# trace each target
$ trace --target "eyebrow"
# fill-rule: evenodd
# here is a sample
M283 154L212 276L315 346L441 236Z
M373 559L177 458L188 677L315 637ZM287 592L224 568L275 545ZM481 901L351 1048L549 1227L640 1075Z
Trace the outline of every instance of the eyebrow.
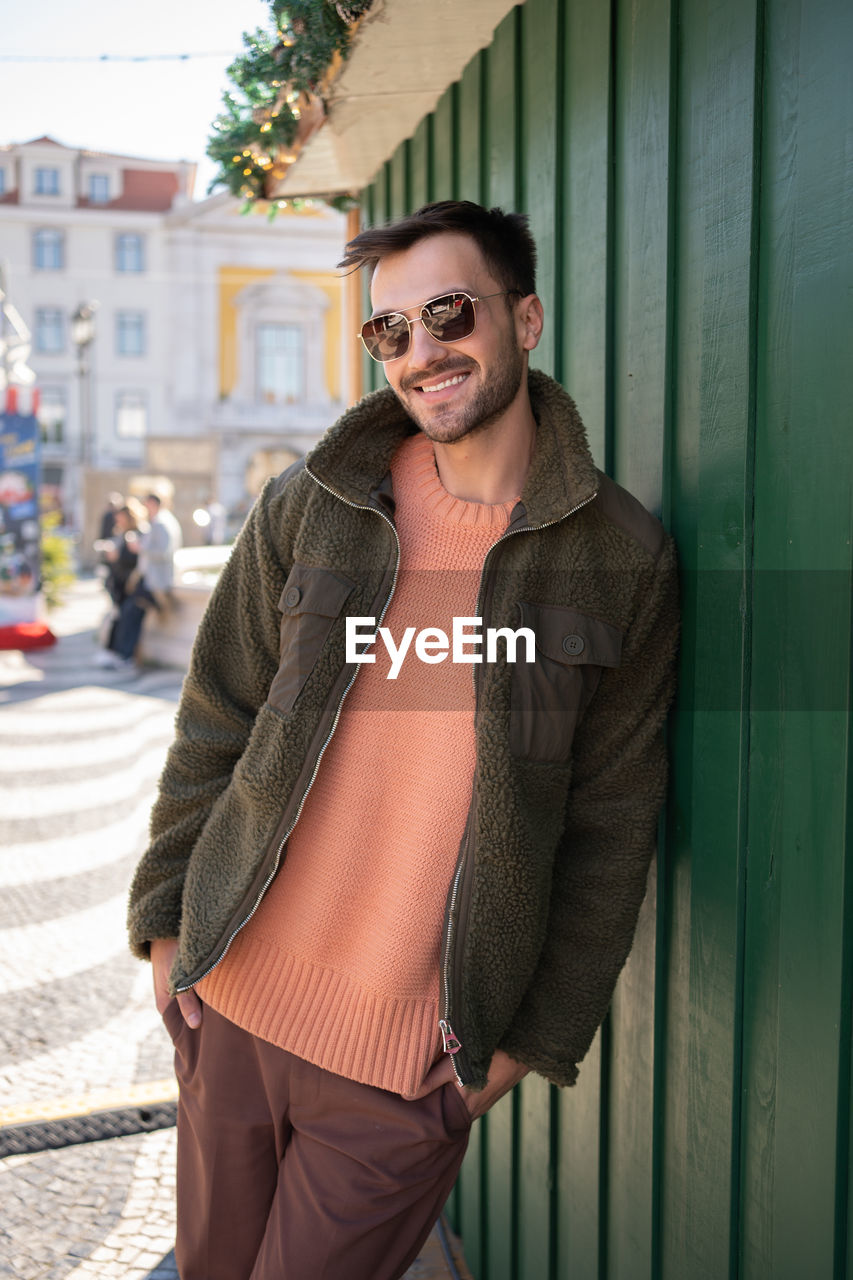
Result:
M368 318L370 320L393 314L402 314L409 310L421 309L427 303L441 297L457 293L463 293L472 298L479 296L476 291L467 286L451 286L436 294L431 295L423 301L403 307L392 307L381 310L374 310Z

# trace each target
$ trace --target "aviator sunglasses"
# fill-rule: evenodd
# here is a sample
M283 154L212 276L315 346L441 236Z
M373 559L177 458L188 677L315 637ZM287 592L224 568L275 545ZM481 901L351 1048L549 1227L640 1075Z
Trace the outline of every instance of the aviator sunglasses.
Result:
M410 346L412 325L420 321L432 338L441 343L454 343L471 335L476 325L475 303L519 291L507 290L491 294L473 297L463 292L452 292L425 302L419 309L420 313L413 321L400 311L391 312L373 318L365 322L360 331L360 336L367 352L374 360L385 363L399 359L406 354Z

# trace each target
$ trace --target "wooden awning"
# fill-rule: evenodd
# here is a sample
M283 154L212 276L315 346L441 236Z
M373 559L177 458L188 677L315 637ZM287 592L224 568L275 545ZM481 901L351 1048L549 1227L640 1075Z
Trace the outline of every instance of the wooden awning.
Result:
M495 28L514 6L513 0L376 0L354 34L351 52L327 92L328 113L325 122L311 137L276 189L275 198L359 192L370 183L379 168L432 110L447 87L459 78L474 54L490 44Z

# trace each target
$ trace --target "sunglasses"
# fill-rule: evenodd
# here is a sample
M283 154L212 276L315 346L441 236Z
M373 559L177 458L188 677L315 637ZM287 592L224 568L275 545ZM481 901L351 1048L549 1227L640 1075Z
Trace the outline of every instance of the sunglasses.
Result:
M476 325L476 303L494 297L505 296L518 290L509 290L473 297L463 292L453 292L425 302L419 309L419 315L411 321L401 312L392 312L375 317L365 322L360 331L360 336L368 354L378 362L390 362L403 357L410 348L412 325L420 321L432 338L441 343L454 343L471 335Z

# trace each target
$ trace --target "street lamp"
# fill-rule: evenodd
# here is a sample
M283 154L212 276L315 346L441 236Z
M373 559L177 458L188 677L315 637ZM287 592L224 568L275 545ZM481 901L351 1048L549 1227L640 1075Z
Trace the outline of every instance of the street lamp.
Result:
M79 383L80 426L79 469L77 490L78 508L78 528L82 538L84 530L85 508L85 473L90 460L91 426L91 367L89 359L89 349L95 337L95 313L99 305L97 301L81 302L71 317L71 337L77 353L77 368Z

